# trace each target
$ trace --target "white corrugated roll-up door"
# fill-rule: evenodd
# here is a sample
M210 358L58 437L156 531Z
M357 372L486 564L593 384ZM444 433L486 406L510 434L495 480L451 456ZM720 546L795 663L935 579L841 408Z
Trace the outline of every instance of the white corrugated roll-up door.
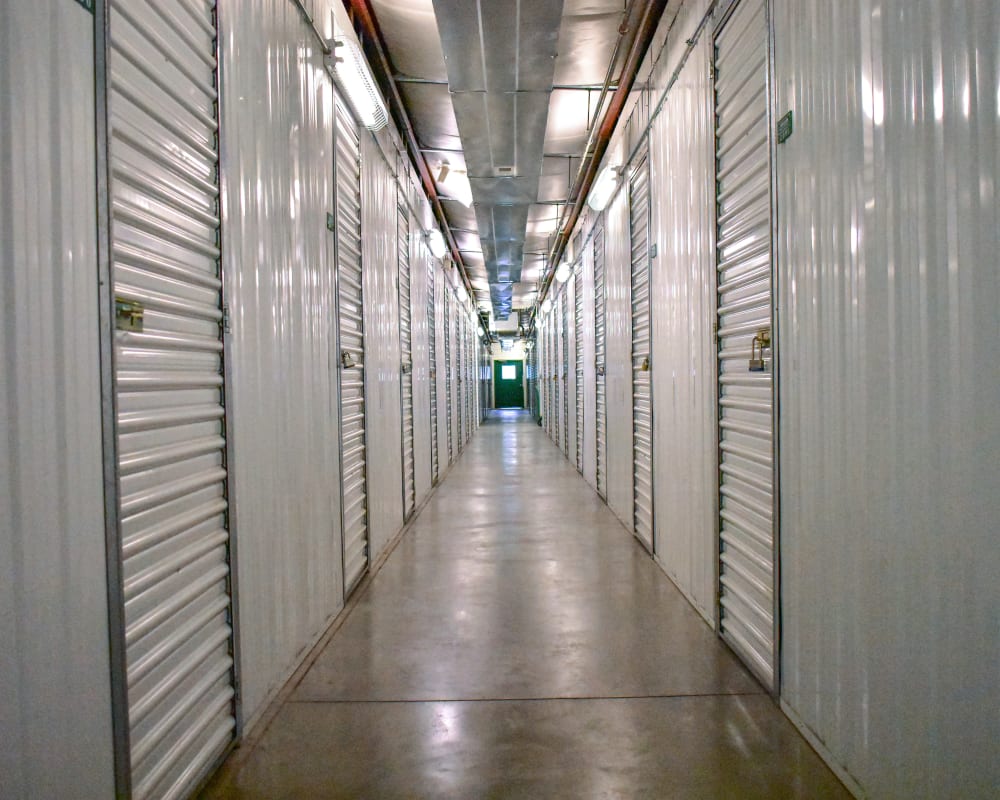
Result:
M602 498L607 498L607 414L606 391L606 342L605 251L605 226L603 216L596 225L593 238L594 256L595 328L595 374L596 396L595 429L597 491Z
M454 404L453 400L454 392L452 368L452 353L451 300L447 285L445 284L443 309L444 315L444 341L443 345L445 378L445 393L446 429L448 449L448 460L449 466L454 458L455 447L453 428Z
M461 451L461 411L460 407L461 383L458 368L460 352L460 343L458 339L458 305L451 291L448 292L449 320L448 336L450 344L449 372L451 376L451 391L449 397L449 402L451 410L451 432L453 444L452 455L453 460Z
M405 195L401 193L397 207L397 250L400 356L401 360L400 371L401 416L402 422L403 510L404 520L409 519L415 508L414 412L413 405L413 373L410 274L410 240L409 211L405 204Z
M650 272L649 222L650 212L648 154L643 154L630 172L629 185L631 256L632 364L633 458L633 532L649 550L653 550L652 430L651 361Z
M164 0L155 4L112 2L110 12L110 147L113 279L117 307L116 360L121 536L132 795L136 798L186 797L235 739L234 670L222 335L223 312L220 275L216 36L214 3Z
M355 587L368 567L367 460L365 389L365 368L360 213L360 152L357 126L346 107L338 101L336 109L336 241L340 362L339 375L340 391L342 524L345 596Z
M584 352L583 331L583 261L579 260L574 270L574 310L573 321L575 332L574 377L576 390L575 394L576 442L576 465L578 470L582 472L583 468L584 388L584 363L583 356Z
M742 0L715 38L715 92L717 228L717 305L720 550L719 580L720 626L721 634L766 685L773 686L775 674L774 465L773 387L771 363L772 293L771 184L768 83L768 35L765 0Z
M551 407L551 412L553 424L552 437L558 446L561 446L561 383L559 371L559 302L558 297L553 303L550 320L550 343L551 353L550 357L552 394Z
M570 367L569 348L569 301L568 290L564 288L560 301L560 338L561 342L560 351L560 389L562 397L561 409L562 429L562 438L561 445L565 455L569 458L569 432L570 428L569 421L569 371Z
M467 388L467 383L464 372L464 365L466 357L466 348L464 338L464 323L463 310L460 304L456 302L455 328L456 350L456 356L455 369L457 377L458 439L460 451L464 450L466 439L467 417L467 411L465 399Z
M428 266L427 276L428 282L428 305L427 312L429 361L430 365L430 377L429 381L430 399L431 457L431 469L432 483L436 483L439 477L438 405L437 376L437 348L436 321L436 268L433 263Z

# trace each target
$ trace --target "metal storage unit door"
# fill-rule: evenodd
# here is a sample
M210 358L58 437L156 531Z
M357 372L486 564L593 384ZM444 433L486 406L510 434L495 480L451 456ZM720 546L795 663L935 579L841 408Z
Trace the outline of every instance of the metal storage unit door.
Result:
M595 417L596 469L597 491L602 498L607 498L607 451L606 447L607 423L605 360L606 356L605 289L605 223L603 215L596 226L593 239L594 255L595 327L595 356L596 412Z
M633 524L635 534L649 550L653 551L652 432L652 407L650 369L651 348L649 218L650 214L648 154L643 154L631 172L629 184L631 253L633 452Z
M552 385L553 389L552 396L552 409L553 429L552 436L557 445L561 447L561 437L562 421L561 417L562 395L562 389L560 371L559 343L560 337L559 327L561 314L560 309L561 299L557 298L554 302L551 317L551 333L550 337L551 353Z
M367 493L365 379L360 212L360 159L357 127L347 108L338 101L336 109L336 211L339 341L341 356L339 375L340 386L341 472L343 523L342 527L345 595L357 585L368 565Z
M575 348L574 360L575 368L575 396L576 400L574 413L576 418L576 465L578 470L582 472L583 466L583 458L582 447L583 443L584 403L583 390L584 382L583 345L583 282L582 278L583 264L579 260L574 271L574 312Z
M450 291L448 295L449 315L450 323L448 333L448 337L451 343L449 365L449 370L451 377L451 389L449 397L449 403L451 410L451 432L453 443L453 457L458 455L461 450L461 437L460 433L461 413L459 402L461 387L460 377L457 366L460 353L460 344L457 338L458 324L457 318L458 310L458 305L453 295Z
M466 349L464 339L464 325L463 310L460 304L456 303L456 343L457 347L455 368L457 377L458 389L457 397L458 417L458 433L459 451L463 450L466 439L467 417L465 399L465 394L467 390L467 383L464 373L464 364L466 357Z
M453 430L453 379L451 365L451 311L450 307L451 303L447 285L445 285L443 309L444 313L444 345L445 383L446 395L444 400L446 408L446 429L448 449L448 464L452 462L454 453Z
M720 629L723 636L766 685L773 686L775 676L773 414L773 386L770 359L772 292L770 165L767 20L764 0L742 0L715 39L715 71L718 308L719 456L720 557L719 574Z
M568 388L569 366L569 301L568 292L565 288L561 295L560 307L561 313L560 333L561 345L561 367L560 384L562 396L561 412L563 435L561 445L565 455L569 456L569 406L568 401L569 395Z
M436 313L435 294L436 268L432 262L427 269L428 293L427 323L428 327L428 343L430 370L429 380L430 398L431 459L431 467L432 483L436 483L439 477L438 428L437 410L438 406L436 371L437 371L436 328Z
M219 233L215 4L164 0L154 4L113 3L110 15L110 147L113 280L117 306L116 357L118 457L121 482L120 511L131 781L134 798L187 796L223 753L235 736L232 609L229 546Z
M412 342L411 319L412 315L410 291L409 227L409 211L405 204L405 196L401 190L397 209L397 246L398 292L400 328L401 376L400 386L402 426L403 506L404 520L409 518L415 508L414 416L413 406Z

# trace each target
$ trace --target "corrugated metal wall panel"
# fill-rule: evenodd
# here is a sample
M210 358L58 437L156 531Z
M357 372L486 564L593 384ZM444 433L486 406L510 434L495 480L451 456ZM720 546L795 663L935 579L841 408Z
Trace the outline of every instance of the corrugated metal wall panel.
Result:
M620 190L607 210L605 280L606 308L606 399L609 412L607 416L607 503L620 520L631 530L633 525L633 491L632 468L633 436L632 415L628 413L611 413L611 409L629 409L632 403L630 267L629 205L627 191Z
M333 211L334 112L332 90L310 32L293 6L280 0L223 1L219 13L222 72L223 274L231 322L229 365L231 380L229 403L235 459L231 466L241 558L237 564L241 603L240 645L244 717L252 722L342 604L340 520L338 440L339 436L333 234L326 229L326 213Z
M110 708L102 438L95 197L96 191L93 17L77 3L44 0L5 4L0 32L0 281L0 367L4 389L0 401L0 640L0 793L5 797L112 797L115 791Z
M121 525L132 792L135 798L180 796L189 793L235 737L235 675L230 582L228 497L223 383L216 72L214 2L192 8L173 0L140 8L112 2L110 14L110 149L113 287L118 303L142 304L141 325L119 329L115 334Z
M776 651L774 600L774 464L772 324L771 193L768 81L768 39L765 0L742 0L715 38L715 125L716 159L719 483L719 614L721 634L768 687L774 683Z
M402 418L400 406L401 357L399 334L400 315L397 285L397 188L394 175L376 138L366 132L361 133L361 215L366 373L365 382L367 417L368 495L370 558L374 562L403 524L403 509L400 485L402 478ZM391 138L384 128L382 139Z
M399 190L396 231L397 263L396 282L398 290L400 363L400 395L402 426L402 475L403 519L409 519L416 505L414 443L413 376L411 286L410 263L410 229L409 210L405 203L406 199L401 187Z
M650 369L651 344L650 293L650 191L648 153L644 151L630 171L629 185L631 308L631 403L633 423L633 529L635 534L652 553L653 550L653 470L652 447L653 403Z
M712 94L709 68L712 51L711 34L705 33L681 72L650 132L653 239L659 246L651 283L653 392L656 399L653 444L654 463L670 465L654 474L654 505L670 512L655 519L655 551L659 562L702 615L714 626L715 613L716 511L717 471L716 467L715 394L716 353L712 329L714 314L714 136Z
M993 797L1000 783L997 665L1000 661L1000 548L997 544L1000 374L993 346L1000 332L1000 224L997 188L1000 184L1000 8L995 2L912 0L842 6L814 0L774 2L777 114L794 111L794 134L777 149L779 294L783 701L871 798ZM817 48L816 31L837 48Z

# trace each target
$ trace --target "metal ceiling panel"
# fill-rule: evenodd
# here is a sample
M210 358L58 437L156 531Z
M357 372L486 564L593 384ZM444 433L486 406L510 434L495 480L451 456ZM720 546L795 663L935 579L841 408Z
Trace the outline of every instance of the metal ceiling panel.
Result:
M393 65L400 74L432 80L443 81L447 79L444 57L439 38L432 0L371 0L387 47L392 56Z
M433 0L446 61L449 81L453 92L494 92L550 89L564 0L491 0L485 7L481 0L473 3L468 0Z
M566 0L559 38L558 55L555 66L554 81L555 85L598 85L603 82L609 61L614 51L625 4L620 0L600 3Z
M447 84L399 82L398 86L419 142L424 148L442 148L449 151L458 151L457 155L464 167L464 160L461 155L461 142L459 131ZM445 154L450 160L454 153Z

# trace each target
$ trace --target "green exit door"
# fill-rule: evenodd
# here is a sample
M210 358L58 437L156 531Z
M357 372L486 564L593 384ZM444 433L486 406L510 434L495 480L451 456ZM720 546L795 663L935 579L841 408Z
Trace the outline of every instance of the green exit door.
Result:
M495 360L494 368L495 408L524 408L523 380L523 361L505 361Z

